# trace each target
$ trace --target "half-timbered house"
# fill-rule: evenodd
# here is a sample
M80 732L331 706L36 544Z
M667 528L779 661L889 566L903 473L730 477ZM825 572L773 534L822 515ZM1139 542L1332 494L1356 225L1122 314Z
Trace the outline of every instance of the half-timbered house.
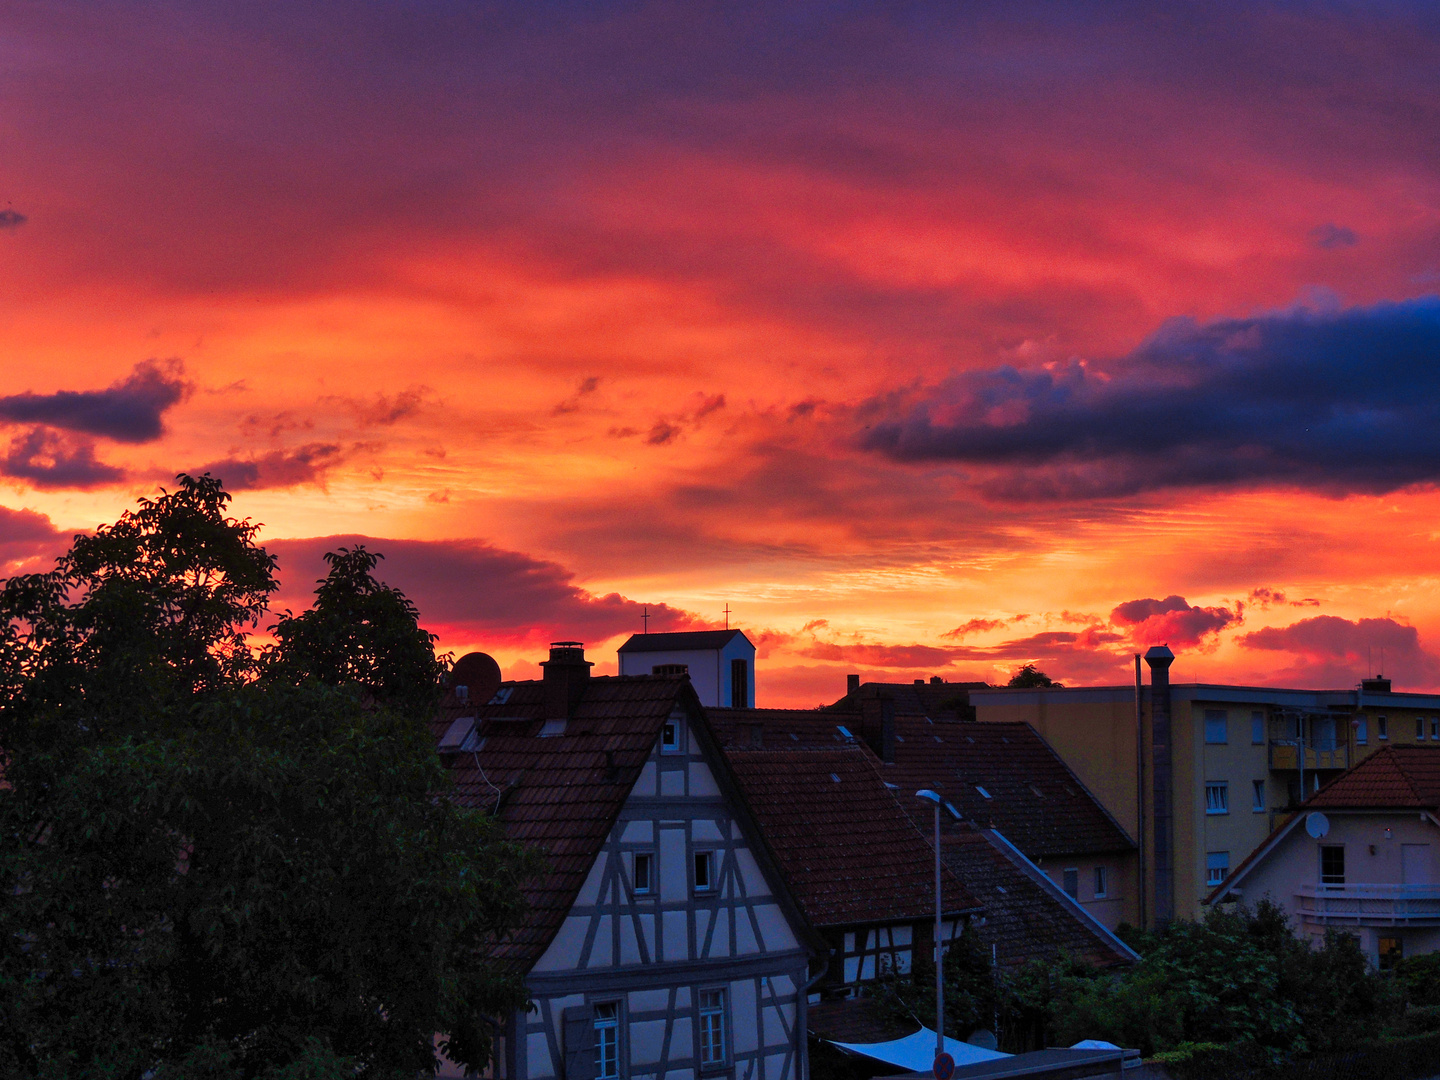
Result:
M806 1009L810 963L820 950L759 836L686 676L591 677L579 643L557 643L539 681L505 682L482 703L452 690L435 725L442 758L455 772L458 799L495 815L509 836L542 852L547 871L529 887L530 914L502 958L522 966L534 1007L503 1019L496 1074L509 1080L701 1080L805 1080Z

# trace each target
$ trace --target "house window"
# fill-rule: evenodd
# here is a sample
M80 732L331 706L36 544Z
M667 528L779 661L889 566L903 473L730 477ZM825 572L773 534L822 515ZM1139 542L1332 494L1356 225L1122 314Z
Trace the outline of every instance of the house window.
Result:
M634 893L638 895L649 895L653 889L654 855L648 852L638 852L633 855L632 874Z
M731 663L731 697L732 707L739 708L745 708L749 706L749 683L748 662L743 659L734 659Z
M1096 866L1094 869L1094 897L1097 899L1105 898L1108 894L1107 868L1104 866Z
M620 1034L618 1002L596 1003L594 1007L595 1053L595 1080L616 1080L619 1076L619 1044Z
M1266 808L1266 782L1263 780L1256 780L1252 782L1252 798L1253 796L1252 808L1253 812L1264 812Z
M1063 869L1063 888L1066 894L1073 900L1078 900L1078 868L1071 867Z
M1440 740L1440 717L1432 717L1430 721L1431 740Z
M1265 715L1263 711L1256 710L1251 712L1251 741L1253 745L1263 745L1265 741Z
M661 743L661 753L678 753L680 749L681 734L679 721L673 717L666 720L662 728Z
M1223 883L1229 873L1230 855L1228 851L1207 852L1206 873L1206 880L1207 886L1217 886Z
M1206 814L1211 815L1229 814L1228 795L1228 782L1209 782L1205 784L1206 804Z
M1320 849L1320 873L1322 885L1335 886L1343 886L1345 882L1345 853L1343 845L1323 845Z
M1388 720L1386 716L1382 715L1376 717L1377 738L1380 740L1388 740Z
M726 993L724 989L700 990L699 996L699 1024L701 1069L712 1069L724 1067L727 1061L728 1033Z
M1425 719L1422 717L1416 717L1415 725L1416 729L1416 740L1422 740L1425 738Z
M1403 957L1403 949L1402 940L1398 936L1392 937L1382 937L1378 938L1378 965L1380 970L1385 971L1391 970Z
M699 892L710 891L714 889L714 851L696 851L693 858L694 872L694 891Z
M1204 726L1205 743L1210 744L1224 744L1228 742L1228 715L1226 710L1205 709Z
M1356 718L1355 725L1355 736L1357 745L1365 745L1368 741L1368 725L1367 718L1362 714Z

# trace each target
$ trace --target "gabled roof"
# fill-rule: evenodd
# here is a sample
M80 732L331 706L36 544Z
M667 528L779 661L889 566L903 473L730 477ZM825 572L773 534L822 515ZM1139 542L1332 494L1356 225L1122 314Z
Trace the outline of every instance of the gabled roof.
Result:
M1333 780L1308 800L1305 805L1308 809L1349 808L1440 809L1440 745L1399 745L1384 747Z
M970 716L969 694L971 690L986 689L990 686L983 682L946 682L925 681L906 683L865 682L861 684L857 692L847 694L827 708L843 711L854 711L863 703L887 697L894 701L897 713L929 716L934 719L949 717L964 719Z
M740 630L712 630L704 631L634 634L619 648L617 652L634 653L722 649L737 637L745 637Z
M732 744L724 750L742 793L803 912L815 927L836 927L928 918L934 915L934 850L897 803L881 776L880 767L865 747L853 744L821 749L739 749ZM943 910L953 914L980 906L953 874L945 873L942 891Z
M1067 896L1002 835L967 825L949 827L941 842L947 868L956 873L984 906L985 918L975 929L982 943L993 948L996 965L1003 969L1013 969L1033 960L1062 952L1101 967L1133 962L1137 956Z
M929 721L925 717L896 716L895 763L886 778L910 790L929 788L948 798L967 819L997 828L1032 860L1064 855L1114 853L1135 850L1134 841L1030 725L1024 722L986 723Z
M443 755L455 775L455 797L463 804L495 813L508 838L531 845L545 854L546 870L525 889L530 908L526 922L500 955L529 967L540 957L560 927L659 736L664 721L679 705L700 712L688 679L645 676L591 678L562 735L537 737L544 721L544 682L505 682L491 703L460 702L447 696L432 727L437 741L457 718L475 715L480 743L474 751Z

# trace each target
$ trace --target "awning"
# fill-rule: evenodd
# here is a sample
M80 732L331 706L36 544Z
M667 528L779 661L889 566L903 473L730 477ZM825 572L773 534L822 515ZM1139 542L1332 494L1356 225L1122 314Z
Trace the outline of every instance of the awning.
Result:
M935 1061L936 1032L923 1027L918 1031L902 1039L873 1043L844 1043L831 1040L832 1044L850 1052L916 1072L928 1072ZM944 1041L946 1052L950 1054L958 1067L1012 1056L1000 1052L986 1049L946 1037Z

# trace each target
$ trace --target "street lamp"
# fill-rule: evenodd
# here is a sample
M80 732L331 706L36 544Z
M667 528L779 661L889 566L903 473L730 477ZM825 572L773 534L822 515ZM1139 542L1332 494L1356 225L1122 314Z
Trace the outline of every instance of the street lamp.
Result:
M934 803L935 900L934 953L936 989L936 1054L937 1060L944 1052L944 1007L942 949L941 833L940 824L941 796L933 790L923 789L916 792L916 797L929 800Z

